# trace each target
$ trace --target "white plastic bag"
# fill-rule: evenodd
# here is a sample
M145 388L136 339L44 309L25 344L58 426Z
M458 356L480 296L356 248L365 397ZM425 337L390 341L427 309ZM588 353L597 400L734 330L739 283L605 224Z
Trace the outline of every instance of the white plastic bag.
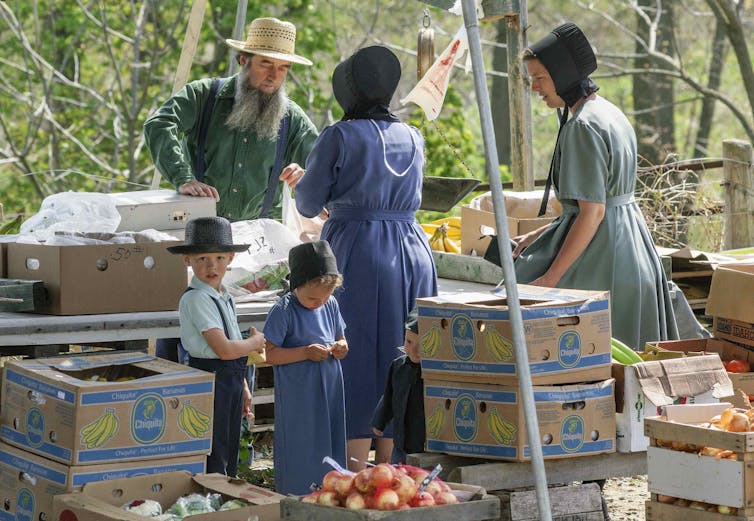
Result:
M308 218L301 216L296 207L295 201L289 188L283 186L282 207L282 220L284 225L289 229L303 242L311 242L319 240L325 220L318 216L313 218Z
M283 287L283 279L288 275L288 266L287 262L289 250L302 242L289 229L279 222L271 219L252 220L233 222L231 225L234 243L239 244L250 244L249 250L237 253L223 281L236 302L255 300L274 300Z
M121 217L113 200L105 194L82 192L63 192L46 197L40 206L40 211L21 224L20 235L30 235L40 241L50 239L57 230L71 232L114 232L120 223Z

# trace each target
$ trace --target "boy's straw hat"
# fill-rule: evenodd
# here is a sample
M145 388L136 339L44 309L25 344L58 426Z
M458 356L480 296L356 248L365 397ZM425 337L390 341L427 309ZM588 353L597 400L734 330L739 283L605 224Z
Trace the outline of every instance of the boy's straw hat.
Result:
M321 276L328 275L340 275L337 266L337 261L329 243L325 240L316 241L302 244L293 247L289 252L289 261L290 277L289 281L290 291L307 282Z
M167 248L170 253L180 254L211 253L242 252L249 248L250 244L233 244L231 223L223 217L202 217L190 220L186 225L185 234L185 241L183 245L172 246Z
M257 18L250 23L247 29L248 33L246 41L242 41L230 39L225 40L226 44L239 51L264 56L275 59L306 65L312 65L311 60L295 54L296 27L292 23L283 21L276 18Z

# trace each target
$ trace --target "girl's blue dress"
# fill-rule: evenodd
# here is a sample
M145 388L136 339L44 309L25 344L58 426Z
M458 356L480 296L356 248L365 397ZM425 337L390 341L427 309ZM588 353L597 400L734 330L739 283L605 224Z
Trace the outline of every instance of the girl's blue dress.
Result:
M274 461L276 492L283 494L307 494L312 483L321 484L322 476L333 468L321 462L324 457L329 455L345 468L346 462L345 414L343 379L340 362L332 356L321 362L303 361L274 367L274 413L275 419L274 442ZM344 334L345 325L340 315L338 303L332 296L323 307L312 310L303 307L293 295L289 294L280 299L270 310L264 329L265 338L280 348L304 346L315 343L329 345Z
M342 362L346 396L347 439L372 438L371 416L383 392L390 364L400 353L397 348L404 343L404 323L417 298L437 295L437 278L433 259L426 235L416 221L415 214L421 203L422 176L424 167L423 138L417 129L403 123L358 119L339 122L323 130L307 160L306 173L296 187L295 200L300 214L310 217L318 215L325 205L331 214L324 226L321 238L329 241L344 279L343 287L336 294L348 330L349 354Z

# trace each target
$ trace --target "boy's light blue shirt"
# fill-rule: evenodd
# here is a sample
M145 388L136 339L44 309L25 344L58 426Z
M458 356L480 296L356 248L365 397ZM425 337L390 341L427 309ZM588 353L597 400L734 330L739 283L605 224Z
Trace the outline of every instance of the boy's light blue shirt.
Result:
M180 331L181 343L184 348L193 358L219 359L219 357L212 349L206 341L202 333L213 328L218 328L224 332L223 320L218 313L218 307L213 300L218 301L228 327L229 340L240 340L242 337L233 306L231 297L223 285L221 293L194 276L189 285L193 290L186 291L180 299L179 308Z

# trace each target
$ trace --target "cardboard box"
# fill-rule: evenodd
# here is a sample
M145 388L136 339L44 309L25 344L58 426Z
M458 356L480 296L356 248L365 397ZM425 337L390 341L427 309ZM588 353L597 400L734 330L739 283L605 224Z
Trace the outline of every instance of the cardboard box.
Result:
M713 337L709 338L656 342L648 343L645 348L645 353L650 353L654 350L659 350L657 355L699 355L707 353L717 353L724 363L733 359L741 359L747 361L754 369L754 349ZM740 373L727 372L734 390L739 389L750 395L754 396L754 372Z
M500 500L491 494L487 494L484 488L474 485L455 483L447 483L453 492L464 501L454 504L438 505L431 507L401 509L393 511L381 511L373 509L354 510L311 503L303 502L296 498L284 498L280 504L281 516L285 519L294 520L361 521L424 521L457 520L470 521L495 520L500 519Z
M8 361L4 368L1 414L0 438L7 443L65 464L76 465L151 459L197 454L209 454L211 446L214 385L213 374L137 352L122 352L103 355L79 356ZM108 381L131 378L125 381Z
M713 336L754 347L754 301L744 298L737 298L742 295L752 295L754 291L754 264L743 264L729 264L719 267L714 271L706 307L706 314L713 317L713 325L712 330Z
M516 362L505 289L501 287L489 293L448 293L441 296L417 299L421 340L423 352L422 369L424 378L506 385L517 385L519 373ZM598 292L560 289L518 285L518 290L532 380L535 385L562 384L604 380L610 377L611 350L610 314L608 292Z
M475 209L465 205L461 207L461 254L483 256L490 242L490 235L494 235L496 228L495 217L494 213ZM510 238L535 230L553 221L555 217L525 218L507 217L508 229Z
M169 253L165 247L179 242L168 241L155 243L52 246L11 243L7 245L8 278L42 280L48 293L48 300L45 306L35 312L62 315L115 313L141 311L153 311L176 310L181 295L187 286L187 272L181 256Z
M730 405L717 403L717 406L668 406L665 417L646 418L645 424L646 434L656 442L647 451L648 489L653 493L718 505L749 509L754 499L754 469L751 465L751 450L754 445L754 432L740 433L709 429L702 424ZM739 455L737 460L703 455L666 448L672 441L733 451ZM751 519L747 516L734 519Z
M33 520L53 518L53 495L79 490L87 483L112 479L176 471L184 471L192 473L204 473L206 468L206 459L205 455L161 459L157 460L77 466L67 466L0 442L0 499L6 508L3 514L15 520L26 519Z
M183 230L188 220L200 217L216 217L216 203L212 197L195 197L178 194L175 190L163 189L161 190L147 190L107 194L113 201L122 218L116 231L141 231L146 229L167 230Z
M246 521L253 516L259 516L259 521L280 521L280 501L284 496L263 488L252 485L242 480L218 474L203 474L192 476L186 472L171 472L160 474L85 484L81 492L54 496L53 501L53 514L52 521L68 521L74 519L78 521L144 521L145 517L123 510L122 505L136 499L151 499L159 502L165 511L180 498L193 493L206 494L213 492L221 493L223 501L238 498L250 503L250 506L234 510L201 514L185 517L185 521Z
M639 452L646 451L650 441L644 434L644 418L661 414L665 406L676 404L700 404L715 403L733 394L733 385L717 354L706 355L638 363L630 366L613 363L613 375L616 380L616 412L617 446L618 452Z
M428 451L467 456L516 461L528 461L531 457L527 438L523 406L518 386L502 386L427 380L425 376L426 447ZM598 383L557 386L534 386L534 396L544 459L553 459L615 452L615 420L614 379L609 379Z
M0 241L0 278L7 278L7 244Z

